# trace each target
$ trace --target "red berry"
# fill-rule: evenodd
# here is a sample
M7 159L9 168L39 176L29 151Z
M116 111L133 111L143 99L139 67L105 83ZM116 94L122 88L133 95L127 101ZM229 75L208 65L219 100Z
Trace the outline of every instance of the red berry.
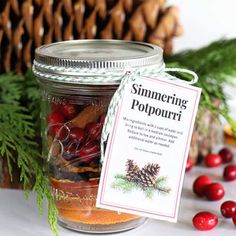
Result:
M216 154L210 154L206 156L205 159L205 164L206 166L211 168L212 167L216 167L222 164L222 157L220 155Z
M189 158L187 160L186 168L186 172L190 171L192 168L194 164L193 160Z
M51 106L52 110L55 111L61 111L61 110L63 106L61 103L53 102L52 101Z
M100 153L100 149L99 147L95 142L91 141L92 142L89 142L82 147L79 151L79 156L80 160L86 163L89 163L94 160L98 157Z
M233 153L230 149L226 148L222 148L219 152L219 154L222 158L223 163L227 163L232 161L233 159Z
M48 123L52 125L54 124L58 124L58 123L60 124L65 122L65 118L64 118L63 114L62 114L59 112L53 112L49 114L47 118Z
M62 108L62 111L64 115L67 119L71 119L75 117L77 113L77 109L76 105L72 104L64 104Z
M73 127L70 131L70 136L69 134L70 139L75 140L79 143L82 143L84 139L85 134L84 129L76 127L74 129Z
M60 141L67 139L68 135L68 131L67 129L64 125L60 124L55 124L57 125L54 125L50 127L50 131L53 137L57 139L58 140L62 140Z
M221 208L221 212L224 217L228 218L232 218L233 216L236 212L236 202L232 201L224 201L226 202L222 203Z
M234 224L236 227L236 214L234 214L232 218Z
M222 199L224 197L225 193L223 186L219 183L212 183L208 185L205 189L205 196L206 196L208 200L212 201L216 201Z
M106 115L107 114L103 114L100 118L100 123L103 125L105 121Z
M200 212L194 216L192 220L192 222L195 228L199 230L205 231L206 230L210 230L214 228L218 223L218 217L214 214L210 212Z
M230 164L232 165L229 165L224 168L223 177L225 181L232 181L236 179L236 165Z
M201 197L202 196L204 196L204 192L206 187L210 184L212 183L212 179L208 176L204 175L202 175L197 178L196 179L193 184L193 192L197 195Z
M92 123L88 123L85 128L86 131L88 135L88 138L92 140L99 140L101 136L102 128L102 124L100 123L90 122Z

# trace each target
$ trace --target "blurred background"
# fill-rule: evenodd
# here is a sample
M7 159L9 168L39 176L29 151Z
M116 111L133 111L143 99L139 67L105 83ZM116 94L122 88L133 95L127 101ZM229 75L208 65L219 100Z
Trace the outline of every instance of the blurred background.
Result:
M207 0L186 0L188 1L180 0L169 0L168 3L177 5L180 10L180 14L181 22L183 26L184 30L184 34L174 40L174 51L177 52L186 49L194 48L198 48L208 44L213 41L217 40L221 38L236 38L236 16L235 12L236 6L236 1L232 0L213 0L215 1Z
M216 40L223 38L236 38L236 16L235 12L236 6L236 1L232 0L222 1L224 0L216 0L212 1L206 0L189 0L185 1L181 0L169 0L168 3L177 5L180 10L180 20L183 27L184 31L183 35L179 37L174 39L174 52L177 52L188 49L195 49L206 45ZM230 108L230 112L233 117L236 117L236 89L226 85L224 87L226 93L229 97L228 102ZM224 119L222 123L225 123Z

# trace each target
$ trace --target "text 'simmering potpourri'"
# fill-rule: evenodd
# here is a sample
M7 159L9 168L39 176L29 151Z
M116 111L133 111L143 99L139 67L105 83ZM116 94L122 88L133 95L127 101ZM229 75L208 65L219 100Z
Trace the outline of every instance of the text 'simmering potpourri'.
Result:
M131 93L134 94L152 99L157 100L164 103L167 103L178 106L181 110L179 112L175 112L159 108L160 107L154 107L149 105L151 104L148 103L144 104L139 101L138 99L133 99L131 107L131 109L136 109L140 111L141 112L145 112L149 116L155 115L158 116L164 117L166 118L180 121L181 120L181 116L182 110L186 110L187 106L188 100L179 98L180 97L176 97L176 94L169 95L144 88L143 88L142 84L138 84L134 83L132 85Z

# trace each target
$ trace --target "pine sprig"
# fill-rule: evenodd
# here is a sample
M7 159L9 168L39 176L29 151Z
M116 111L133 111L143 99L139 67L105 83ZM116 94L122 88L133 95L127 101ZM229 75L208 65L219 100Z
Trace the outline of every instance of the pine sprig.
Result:
M163 176L158 177L155 184L153 187L144 187L141 183L136 181L132 181L128 180L126 176L119 174L118 174L114 176L115 180L112 184L111 186L114 190L115 189L122 191L124 193L128 193L135 189L139 190L145 193L145 196L150 199L152 199L155 192L157 192L160 194L169 194L171 190L169 187L165 186L167 179L167 177Z
M157 185L161 185L165 183L166 183L167 179L167 176L161 176L157 179L156 184Z
M200 102L200 109L207 109L216 115L216 118L220 114L229 122L233 130L236 130L236 123L230 118L228 108L227 101L227 97L223 91L223 87L226 83L229 84L233 82L232 78L236 76L236 38L231 40L220 40L200 49L194 50L190 50L182 52L166 59L168 67L174 67L187 68L192 70L196 72L199 76L199 80L196 86L202 88L202 94ZM221 105L219 106L214 105L214 98L220 101Z
M6 158L10 175L12 176L13 172L12 163L16 163L20 169L20 180L23 184L26 196L27 197L31 188L37 193L37 203L42 215L44 199L47 199L48 205L48 220L54 235L58 235L57 230L57 211L51 191L46 179L43 166L43 162L38 144L35 140L36 134L35 120L31 114L28 106L28 102L32 102L37 100L37 92L39 95L39 91L36 86L30 88L30 91L24 87L25 85L24 77L12 74L0 75L0 86L1 84L0 95L0 158ZM36 96L29 96L31 92ZM37 113L40 111L36 108Z
M39 117L40 98L40 95L39 86L32 71L30 70L28 70L24 76L24 86L25 90L23 97L24 102L26 102L27 107L31 114L33 118L36 122L36 125L40 126L39 125L40 122Z
M187 67L193 70L201 76L201 77L208 78L209 81L217 81L217 84L227 81L229 79L225 76L232 76L236 75L236 38L231 40L220 40L200 49L184 51L175 55L171 57L167 58L168 63L178 63Z
M131 190L136 189L138 188L138 184L137 183L128 181L126 177L124 176L118 175L116 176L115 177L116 181L111 184L112 188L121 190L123 193L127 193L133 191Z
M3 103L10 104L19 104L22 94L22 83L24 79L24 77L19 75L16 75L12 73L8 73L10 74L6 74L0 75L0 101Z

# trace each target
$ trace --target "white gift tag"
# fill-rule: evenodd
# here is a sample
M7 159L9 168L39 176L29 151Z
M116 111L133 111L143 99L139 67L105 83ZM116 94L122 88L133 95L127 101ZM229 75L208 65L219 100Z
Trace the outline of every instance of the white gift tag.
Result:
M189 150L192 133L200 97L201 89L182 83L173 82L169 80L158 78L140 77L133 81L128 83L125 87L122 99L115 117L115 121L108 139L103 165L99 187L96 206L102 208L159 219L176 222L177 218L185 168Z

